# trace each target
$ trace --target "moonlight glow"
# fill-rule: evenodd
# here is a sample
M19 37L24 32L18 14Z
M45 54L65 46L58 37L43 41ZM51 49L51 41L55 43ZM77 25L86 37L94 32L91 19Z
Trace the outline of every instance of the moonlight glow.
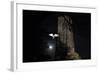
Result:
M52 44L51 46L50 44L49 49L52 50L53 48Z

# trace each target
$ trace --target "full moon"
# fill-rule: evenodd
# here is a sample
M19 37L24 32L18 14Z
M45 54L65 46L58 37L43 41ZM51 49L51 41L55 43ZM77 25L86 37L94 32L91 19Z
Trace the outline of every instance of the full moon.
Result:
M51 46L50 44L49 49L52 50L53 48L52 44Z

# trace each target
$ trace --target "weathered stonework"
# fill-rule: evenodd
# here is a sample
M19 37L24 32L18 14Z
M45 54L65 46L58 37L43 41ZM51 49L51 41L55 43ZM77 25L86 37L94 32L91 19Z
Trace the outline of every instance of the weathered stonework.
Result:
M67 47L66 58L67 59L79 59L80 58L78 54L78 53L75 52L75 48L74 39L72 27L71 24L72 26L72 20L69 16L63 15L65 16L59 16L58 19L58 27L59 41L66 46L64 47Z

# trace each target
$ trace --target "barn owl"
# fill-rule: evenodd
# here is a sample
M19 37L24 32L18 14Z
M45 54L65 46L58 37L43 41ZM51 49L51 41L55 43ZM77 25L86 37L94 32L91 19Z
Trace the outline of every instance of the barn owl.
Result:
M60 36L57 34L50 33L49 36L51 36L54 40L54 38Z

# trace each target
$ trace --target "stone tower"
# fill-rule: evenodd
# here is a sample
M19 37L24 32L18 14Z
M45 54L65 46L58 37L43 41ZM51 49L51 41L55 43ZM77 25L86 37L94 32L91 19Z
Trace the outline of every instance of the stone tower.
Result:
M75 59L80 59L79 55L78 54L77 52L76 54L74 40L74 36L72 26L72 19L68 16L64 15L62 16L58 16L58 27L59 41L63 44L64 44L67 49L65 58L68 59L72 59L70 60Z

